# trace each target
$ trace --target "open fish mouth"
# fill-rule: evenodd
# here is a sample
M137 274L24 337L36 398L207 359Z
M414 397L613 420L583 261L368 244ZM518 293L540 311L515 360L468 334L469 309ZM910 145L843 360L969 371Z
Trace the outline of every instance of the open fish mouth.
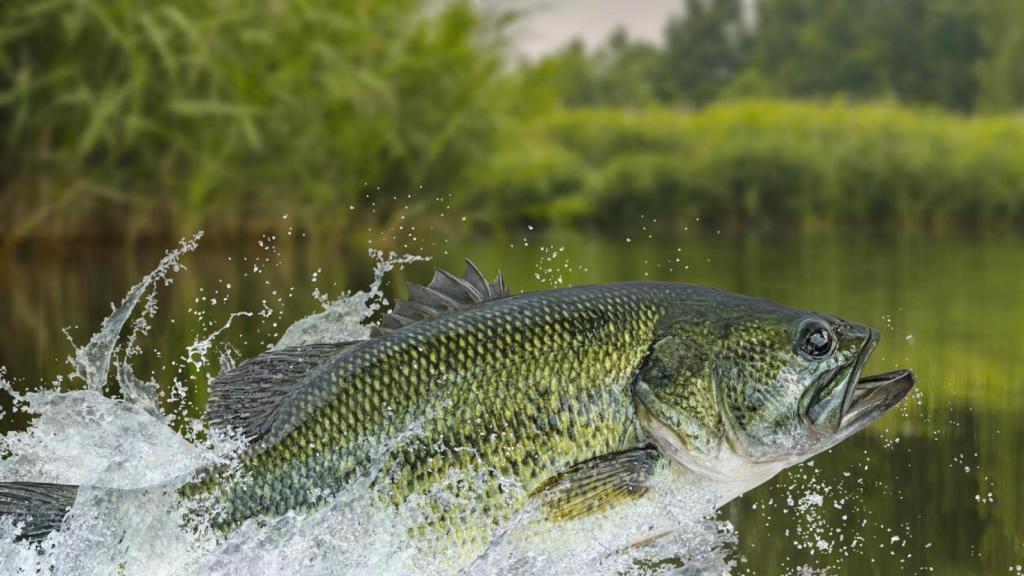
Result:
M915 386L916 378L912 370L900 369L880 374L859 378L848 394L845 408L841 417L839 427L839 434L844 436L862 429L901 401Z
M896 370L876 375L862 377L861 373L878 341L878 332L869 328L864 343L853 362L833 368L821 377L821 385L812 391L803 416L805 422L831 445L864 428L902 400L915 386L916 378L912 371L905 369Z

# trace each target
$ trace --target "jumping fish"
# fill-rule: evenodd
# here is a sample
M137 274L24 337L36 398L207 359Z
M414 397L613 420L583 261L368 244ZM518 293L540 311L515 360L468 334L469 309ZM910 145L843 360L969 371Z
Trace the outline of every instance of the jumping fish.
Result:
M577 518L644 496L656 466L670 465L736 496L861 430L899 402L914 387L915 377L908 369L863 378L861 372L879 338L877 330L832 316L702 286L663 282L635 282L572 287L511 295L500 274L491 282L469 261L462 278L439 269L428 286L409 284L410 300L398 302L366 341L312 344L270 351L241 364L212 383L207 409L208 425L236 430L249 442L236 467L207 470L178 490L186 498L204 498L217 504L207 522L226 531L248 519L315 509L376 465L375 482L393 505L426 493L458 471L482 480L463 496L497 523L533 501L553 521ZM0 484L0 515L13 516L25 539L38 540L59 527L78 494L75 486L21 482ZM424 519L452 532L471 531L450 509ZM376 447L411 429L417 431L382 455Z

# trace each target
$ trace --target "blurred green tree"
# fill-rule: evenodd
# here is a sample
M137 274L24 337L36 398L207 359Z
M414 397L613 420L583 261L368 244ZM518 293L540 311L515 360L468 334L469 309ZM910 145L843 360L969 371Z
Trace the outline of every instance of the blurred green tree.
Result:
M988 110L1010 110L1024 108L1024 2L1013 0L977 0L980 17L980 38L986 55L977 63L977 73L979 84L979 107Z
M578 41L540 63L535 69L544 72L562 101L570 105L619 105L661 101L700 106L720 98L759 96L825 97L843 95L858 99L892 98L909 103L929 104L962 111L974 110L983 102L987 108L1005 109L1020 101L1024 90L1024 74L1017 73L1024 54L1024 4L1017 0L745 0L681 0L681 13L667 24L661 48L633 42L620 32L591 54Z
M659 55L657 50L652 44L631 40L624 29L618 29L609 36L605 42L589 54L582 41L577 40L551 55L544 58L534 66L527 67L525 82L532 85L539 84L548 86L555 100L571 106L603 105L630 106L650 104L656 101L652 80Z
M655 82L656 90L663 100L703 105L713 99L740 74L747 65L750 42L750 31L744 22L742 0L682 0L683 13L670 21L665 30L664 47L658 59Z
M954 109L969 110L973 108L978 88L973 68L982 54L976 0L761 0L758 4L759 17L755 36L753 66L787 94L795 96L816 96L840 94L870 98L890 95L908 102L931 103Z

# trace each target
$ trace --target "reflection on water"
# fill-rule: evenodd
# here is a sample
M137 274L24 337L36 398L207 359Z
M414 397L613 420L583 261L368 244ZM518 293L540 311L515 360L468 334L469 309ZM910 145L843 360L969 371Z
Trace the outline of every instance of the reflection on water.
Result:
M1017 265L1024 241L1013 238L879 238L867 234L793 237L702 235L607 237L531 233L500 241L471 240L413 244L405 250L434 257L431 264L418 264L392 274L385 291L393 294L404 279L428 280L432 263L459 269L462 257L470 257L488 273L499 267L514 291L568 284L644 279L660 279L708 284L805 308L822 310L878 327L884 337L868 373L908 365L918 372L919 389L902 407L815 461L791 470L721 510L721 517L736 526L735 572L765 574L827 569L829 573L913 573L964 574L1009 573L1024 560L1024 514L1022 493L1024 434L1024 270ZM238 318L222 339L247 357L262 350L296 320L320 309L315 293L331 295L366 286L372 277L371 263L362 247L342 247L288 239L272 250L260 245L227 249L206 246L183 261L190 270L165 289L136 371L165 383L196 367L179 359L188 344L222 326L230 312L248 309L254 316ZM70 352L62 328L82 345L129 287L151 270L164 246L123 253L75 250L60 254L17 254L0 261L0 362L17 387L32 388L70 371L64 359ZM24 427L24 415L7 413L4 427Z

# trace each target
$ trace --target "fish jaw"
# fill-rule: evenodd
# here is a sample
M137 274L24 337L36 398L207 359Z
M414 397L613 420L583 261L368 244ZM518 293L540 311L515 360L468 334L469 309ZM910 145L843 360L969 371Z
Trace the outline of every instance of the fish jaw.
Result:
M808 401L801 410L800 419L816 438L803 452L803 460L826 450L866 427L900 402L916 385L916 376L911 370L901 369L870 376L862 376L862 372L878 342L879 336L877 330L868 329L869 334L860 352L849 365L837 367L828 374L816 388L809 390ZM831 390L830 394L822 394L825 389Z
M866 427L899 403L916 386L916 376L911 370L901 369L875 375L859 378L851 388L848 400L836 431L828 438L827 445L817 450L819 452L829 448Z

